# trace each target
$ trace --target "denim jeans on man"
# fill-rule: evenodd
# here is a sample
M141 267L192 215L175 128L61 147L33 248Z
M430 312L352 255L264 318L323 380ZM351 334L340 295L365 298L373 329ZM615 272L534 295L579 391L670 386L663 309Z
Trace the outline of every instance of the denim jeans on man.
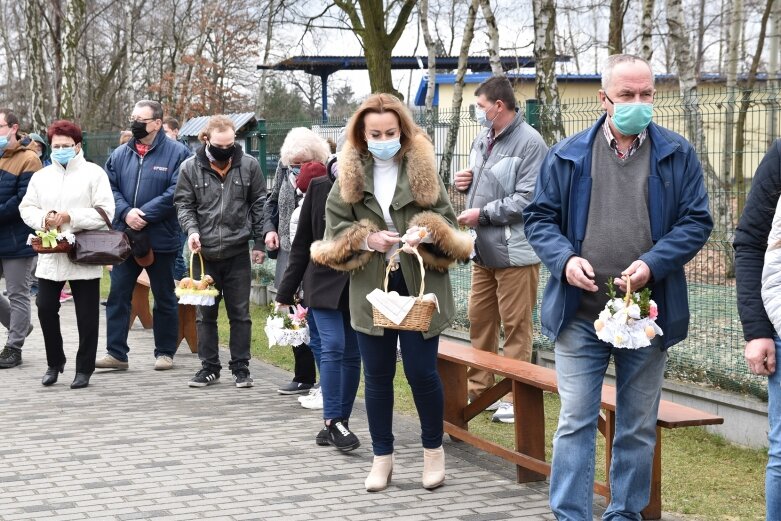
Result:
M351 414L360 379L360 357L355 330L351 327L349 314L336 310L317 308L310 308L310 324L315 323L320 338L320 354L314 356L319 359L320 381L323 398L323 419L349 419Z
M781 521L781 358L781 340L775 338L776 354L776 370L768 379L768 413L770 430L768 434L769 442L769 457L766 472L766 521Z
M204 260L206 273L212 276L215 282L215 287L221 292L213 306L198 306L196 316L198 339L198 354L204 368L220 373L220 367L217 320L220 300L225 299L225 307L230 324L229 346L231 358L228 366L233 371L241 365L248 366L251 357L250 348L252 324L249 309L251 270L249 250L225 260Z
M374 456L393 454L394 437L392 431L394 400L394 380L397 362L397 341L400 346L404 372L411 389L421 425L422 447L432 449L442 446L444 407L443 387L437 370L437 356L439 335L426 340L420 332L385 329L384 336L374 336L356 332L364 372L366 408ZM391 273L387 291L396 291L401 295L409 295L400 269Z
M603 515L604 520L641 520L640 512L649 503L653 456L656 439L656 424L667 353L661 349L661 340L658 336L649 347L638 349L619 349L597 339L592 321L574 319L560 331L555 344L555 362L561 405L558 428L554 437L550 494L551 508L559 521L580 521L592 519L595 441L604 375L612 355L614 360L616 377L616 422L610 473L611 501Z
M111 286L106 306L107 338L107 353L120 361L127 362L129 349L127 342L132 296L136 281L142 270L146 269L154 299L153 314L153 331L155 344L154 357L164 355L173 357L177 351L178 323L178 300L174 292L174 266L176 253L155 253L154 263L144 268L138 265L132 256L122 263L113 267L111 274Z

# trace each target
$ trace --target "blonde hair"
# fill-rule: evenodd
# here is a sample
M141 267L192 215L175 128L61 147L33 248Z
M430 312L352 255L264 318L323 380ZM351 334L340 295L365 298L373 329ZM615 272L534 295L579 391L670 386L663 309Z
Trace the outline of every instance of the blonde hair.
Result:
M235 124L230 118L224 115L215 115L210 117L205 126L199 133L198 138L200 141L205 143L207 139L210 139L212 133L216 131L221 132L230 129L235 133Z
M401 159L410 148L413 140L418 135L425 132L416 124L409 109L396 96L385 93L376 93L366 98L351 118L346 128L347 139L356 150L362 155L368 155L368 148L365 135L365 115L369 113L378 113L393 112L398 118L400 129L400 150L396 157Z
M313 161L325 163L331 153L329 145L323 138L313 131L305 127L295 127L288 132L280 150L280 160L283 165L289 166L296 159L303 163Z

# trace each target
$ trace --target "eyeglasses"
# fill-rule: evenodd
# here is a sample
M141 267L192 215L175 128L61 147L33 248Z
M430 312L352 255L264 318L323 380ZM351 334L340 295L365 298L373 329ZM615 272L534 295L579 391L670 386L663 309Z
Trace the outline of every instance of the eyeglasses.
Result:
M51 145L51 148L54 150L67 149L75 147L77 145L74 143L70 144L61 144Z
M155 118L136 118L132 116L127 119L131 123L138 122L147 123L151 122L155 120Z

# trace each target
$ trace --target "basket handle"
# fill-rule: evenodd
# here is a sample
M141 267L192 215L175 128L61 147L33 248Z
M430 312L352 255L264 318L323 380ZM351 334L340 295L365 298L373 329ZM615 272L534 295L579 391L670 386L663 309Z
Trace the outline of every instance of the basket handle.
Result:
M421 281L420 290L419 294L417 298L419 299L423 297L425 285L425 270L422 257L420 255L416 247L412 247L414 254L418 259L421 271ZM387 294L388 290L389 275L390 275L393 257L398 255L404 250L400 248L393 253L389 259L388 265L386 271L384 282L384 290Z
M628 307L630 303L631 297L631 284L630 280L631 280L629 275L626 275L622 277L626 282L626 284L625 305Z
M190 279L195 280L193 271L194 259L195 255L199 255L198 256L200 263L200 274L202 279L204 276L204 263L202 255L200 253L192 252L191 250L190 257L189 269Z

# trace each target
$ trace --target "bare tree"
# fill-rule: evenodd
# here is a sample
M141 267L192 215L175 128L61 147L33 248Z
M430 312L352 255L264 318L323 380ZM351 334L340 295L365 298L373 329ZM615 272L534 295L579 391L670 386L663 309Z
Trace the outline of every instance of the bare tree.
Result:
M24 2L25 18L25 29L27 37L27 48L26 60L30 102L29 103L29 116L34 132L44 132L48 123L44 109L44 98L45 94L43 74L45 67L43 54L44 34L42 26L41 6L37 0L29 0Z
M610 55L623 53L623 40L624 18L630 3L629 0L611 0L610 5L609 31L608 38L608 54Z
M68 0L64 16L62 76L61 101L58 117L65 119L74 119L78 122L79 116L77 110L79 103L77 94L78 72L77 66L80 38L84 28L86 13L86 0Z
M436 85L436 45L431 35L428 18L429 8L429 0L421 0L418 10L419 14L419 21L428 55L428 68L427 89L425 101L425 109L426 113L425 122L425 128L430 138L434 140L434 117L433 102Z
M564 138L565 133L561 116L560 105L555 66L556 61L555 38L555 0L532 0L534 15L534 28L535 32L534 51L536 78L535 93L544 115L541 119L541 133L543 138L549 144L557 142Z
M451 177L451 162L460 127L460 117L463 98L463 89L469 51L474 34L474 28L479 0L471 0L468 12L460 50L452 101L450 119L451 117L445 148L440 165L440 176L448 185Z
M735 147L734 170L736 181L736 190L738 194L738 216L742 212L745 199L745 180L743 159L745 142L745 129L746 119L751 102L752 92L755 87L759 65L767 29L768 21L773 8L774 0L767 0L760 23L760 30L756 50L753 54L753 58L748 72L746 84L743 90L737 123L735 129Z
M505 73L501 63L501 59L499 41L499 31L495 16L489 0L480 0L480 4L487 26L489 37L489 45L488 49L490 62L493 76L500 77L504 77Z
M721 176L725 183L731 184L731 170L734 148L734 137L733 133L734 121L734 114L737 96L737 73L739 58L743 9L743 0L733 0L727 32L726 92L727 98L725 105L724 134Z
M653 19L655 3L654 0L642 0L641 23L641 35L640 56L650 62L651 62L653 55Z
M382 0L334 0L333 4L345 13L349 18L353 31L360 40L364 50L370 82L372 92L387 92L403 98L392 83L391 66L392 51L398 42L406 27L415 4L415 0L403 0L392 28L388 30L390 23L389 17L391 9L385 10Z

